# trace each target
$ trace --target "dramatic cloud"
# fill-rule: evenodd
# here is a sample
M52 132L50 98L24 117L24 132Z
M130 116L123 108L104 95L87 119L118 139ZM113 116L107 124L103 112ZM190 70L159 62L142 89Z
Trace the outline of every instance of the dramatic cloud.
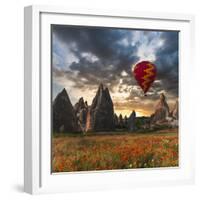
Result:
M152 111L152 106L159 93L165 92L170 102L174 101L178 96L178 32L170 32L123 29L91 27L65 26L63 25L52 25L52 49L53 87L53 98L65 86L70 96L72 103L75 103L82 95L90 103L100 83L104 83L109 89L114 102L116 112L129 113L134 109L141 114L150 114ZM142 60L150 60L156 64L158 71L157 79L148 94L148 98L144 97L141 91L131 73L132 68L137 62Z

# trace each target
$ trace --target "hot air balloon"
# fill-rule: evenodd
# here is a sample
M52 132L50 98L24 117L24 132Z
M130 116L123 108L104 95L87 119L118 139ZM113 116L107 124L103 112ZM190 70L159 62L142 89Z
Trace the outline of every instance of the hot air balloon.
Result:
M148 61L143 61L136 64L132 71L133 75L135 78L137 82L142 89L146 97L146 94L149 89L154 81L156 77L157 72L156 67L154 64Z

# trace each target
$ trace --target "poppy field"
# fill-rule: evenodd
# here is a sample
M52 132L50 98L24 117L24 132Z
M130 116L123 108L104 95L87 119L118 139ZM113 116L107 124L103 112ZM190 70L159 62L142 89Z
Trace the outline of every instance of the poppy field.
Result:
M70 134L57 135L55 134L52 139L52 172L61 172L84 171L102 170L123 169L145 168L168 167L173 167L178 166L178 148L179 150L178 141L178 131L176 130L166 130L161 132L149 133L139 133L133 134L129 133L109 134L92 134L83 136Z

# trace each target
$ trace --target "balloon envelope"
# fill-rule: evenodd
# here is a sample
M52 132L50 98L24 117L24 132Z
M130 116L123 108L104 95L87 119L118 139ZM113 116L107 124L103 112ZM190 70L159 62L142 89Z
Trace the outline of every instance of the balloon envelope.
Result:
M144 61L137 63L132 71L133 75L142 89L144 93L145 94L149 89L154 81L156 77L157 72L156 67L154 64L148 61Z

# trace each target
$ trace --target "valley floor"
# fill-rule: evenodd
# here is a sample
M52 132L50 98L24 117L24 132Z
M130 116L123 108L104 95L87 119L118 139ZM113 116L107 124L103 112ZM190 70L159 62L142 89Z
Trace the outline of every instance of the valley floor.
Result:
M57 135L52 138L52 172L60 172L81 171L104 170L120 169L143 168L166 167L171 167L178 166L178 129L170 129L148 133L121 133L123 132L104 134L92 134L84 136L72 134L66 135Z

